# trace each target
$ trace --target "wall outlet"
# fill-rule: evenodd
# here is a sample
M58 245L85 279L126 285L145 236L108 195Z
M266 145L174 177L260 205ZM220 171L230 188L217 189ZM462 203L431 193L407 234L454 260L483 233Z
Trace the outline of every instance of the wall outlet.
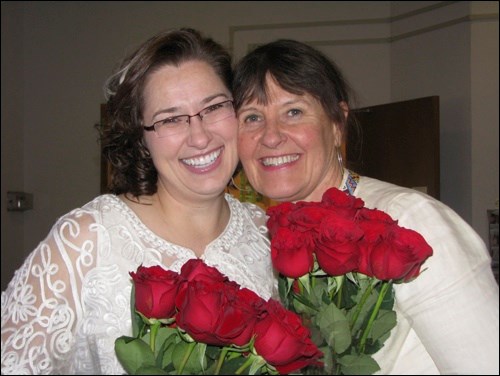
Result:
M33 195L29 193L21 192L12 192L10 190L7 194L7 211L23 211L33 209Z

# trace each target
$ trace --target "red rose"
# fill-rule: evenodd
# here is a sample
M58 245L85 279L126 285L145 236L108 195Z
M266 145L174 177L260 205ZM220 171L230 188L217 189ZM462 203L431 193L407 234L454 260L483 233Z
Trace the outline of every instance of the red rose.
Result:
M134 282L135 288L135 309L147 318L166 319L172 317L175 313L175 297L177 293L179 285L179 275L172 271L166 270L159 266L145 267L141 266L137 269L137 273L131 272L129 273Z
M319 265L327 274L334 276L342 275L346 273L354 271L358 267L359 248L358 244L363 235L361 228L353 221L337 215L328 215L322 222L319 229L319 235L316 239L316 258Z
M419 275L421 266L426 259L432 255L432 249L421 235L415 231L397 226L392 226L391 230L388 235L376 243L364 247L361 253L359 267L359 271L364 274L375 277L381 280L391 280L407 282Z
M290 227L292 230L305 231L311 230L318 231L319 226L323 219L331 213L332 210L321 207L317 205L303 205L297 206L296 210L295 210L288 215L290 222L291 222Z
M308 329L302 325L300 317L296 314L287 310L278 302L271 299L266 306L267 315L255 325L256 336L254 345L257 352L260 355L270 364L276 367L280 374L286 374L312 364L318 365L321 364L318 360L323 354L310 339L310 333Z
M278 229L271 242L271 254L273 266L282 274L287 277L294 278L300 277L311 271L314 265L313 251L314 245L309 233L302 233L298 231L293 231L284 227Z
M382 222L390 225L397 224L397 221L393 219L390 215L380 210L376 209L371 209L363 207L358 211L356 216L356 220L361 221L373 221Z
M191 281L195 280L199 281L218 282L225 282L230 280L218 270L214 267L209 266L199 259L190 259L183 265L180 272L180 276L182 280L187 281Z
M295 205L289 202L285 202L278 205L269 207L266 213L269 217L267 221L267 226L271 237L274 235L279 227L289 227L290 223L288 219L288 214L294 209Z
M346 218L354 218L358 209L362 208L364 205L364 201L351 195L336 188L330 188L323 194L321 202L321 206L334 210L336 214L340 215Z
M253 326L259 315L256 307L261 299L254 293L247 289L239 290L238 285L229 281L225 283L218 281L194 280L189 282L185 282L180 290L176 300L177 313L176 318L177 325L188 333L194 340L211 345L222 346L233 344L240 346L247 344L253 335Z
M397 225L397 221L394 220L386 213L377 209L362 208L358 212L356 217L356 221L359 226L364 232L364 241L371 242L376 242L386 236L390 232L393 227Z

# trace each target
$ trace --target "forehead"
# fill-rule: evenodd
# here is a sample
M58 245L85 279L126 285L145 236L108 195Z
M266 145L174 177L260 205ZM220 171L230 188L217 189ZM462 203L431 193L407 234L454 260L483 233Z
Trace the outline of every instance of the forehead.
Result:
M145 81L144 89L144 93L145 98L151 98L160 96L164 97L177 96L188 96L200 92L207 93L211 91L219 91L226 88L224 83L211 66L206 62L194 60L185 62L178 65L163 65L150 74Z
M319 104L319 102L311 95L305 92L303 93L292 92L282 87L272 76L268 75L266 78L264 90L260 95L254 92L252 99L248 100L243 104L242 109L249 105L261 107L280 105L286 105L292 103Z

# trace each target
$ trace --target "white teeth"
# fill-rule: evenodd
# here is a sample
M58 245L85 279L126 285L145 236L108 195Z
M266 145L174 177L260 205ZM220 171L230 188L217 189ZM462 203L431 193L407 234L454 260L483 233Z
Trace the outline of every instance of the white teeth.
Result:
M299 159L299 155L297 154L293 154L295 155L290 155L277 157L267 158L262 159L262 163L266 166L279 166L285 164L290 163Z
M205 167L211 164L218 158L221 153L222 148L204 156L193 158L186 159L182 159L182 162L188 165L198 167Z

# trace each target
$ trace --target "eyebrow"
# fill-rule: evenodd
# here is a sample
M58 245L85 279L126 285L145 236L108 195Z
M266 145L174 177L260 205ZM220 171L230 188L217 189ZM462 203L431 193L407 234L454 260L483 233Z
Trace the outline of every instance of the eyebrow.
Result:
M227 94L223 93L219 93L208 96L201 101L201 103L203 106L209 103L215 99L221 97L229 100L230 99ZM170 114L175 113L180 111L180 107L171 107L163 109L162 109L156 112L152 115L152 119L161 114Z
M302 103L307 105L310 104L308 101L302 98L298 98L296 99L292 99L284 102L279 105L282 106L286 106L293 105L298 103ZM243 106L242 105L238 111L238 113L246 112L247 111L259 111L259 108L252 106L247 107Z

